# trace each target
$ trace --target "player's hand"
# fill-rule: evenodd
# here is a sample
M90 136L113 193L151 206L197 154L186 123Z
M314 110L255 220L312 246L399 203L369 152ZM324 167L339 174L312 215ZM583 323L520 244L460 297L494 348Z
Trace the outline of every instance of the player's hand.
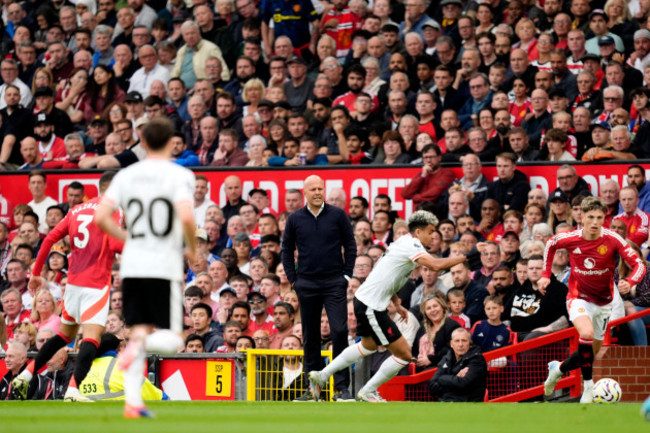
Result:
M618 284L618 289L620 294L622 295L626 295L630 293L631 289L630 283L626 280L620 280Z
M406 323L408 323L408 318L409 318L408 314L408 310L403 307L404 306L399 305L395 307L397 312L404 321Z
M465 377L469 370L469 368L467 367L465 367L459 371L457 375L457 377L463 378L464 377Z
M544 295L545 295L547 287L548 287L550 283L550 279L542 277L537 283L537 290Z
M41 276L32 276L29 281L28 285L28 289L32 292L36 292L43 284L43 280Z

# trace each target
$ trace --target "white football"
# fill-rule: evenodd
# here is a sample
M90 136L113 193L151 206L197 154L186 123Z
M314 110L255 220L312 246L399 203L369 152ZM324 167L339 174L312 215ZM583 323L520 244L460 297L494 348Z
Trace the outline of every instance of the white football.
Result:
M622 391L620 386L618 382L613 379L609 378L603 378L598 381L594 386L593 392L594 402L599 403L616 403L620 401L622 396Z
M158 330L147 337L146 342L146 352L168 355L177 353L184 345L184 341L181 336L169 330Z

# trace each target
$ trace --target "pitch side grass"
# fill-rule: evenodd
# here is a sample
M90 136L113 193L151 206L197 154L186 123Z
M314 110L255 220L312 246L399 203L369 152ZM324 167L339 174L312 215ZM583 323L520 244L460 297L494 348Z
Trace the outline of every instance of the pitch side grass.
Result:
M0 402L0 424L2 432L13 433L37 432L42 433L138 433L153 432L196 433L205 432L240 433L244 432L267 433L308 433L317 432L340 433L371 433L390 432L417 433L442 432L500 433L519 432L523 433L636 432L650 432L650 424L639 415L640 404L592 405L581 405L574 403L487 404L411 403L404 402L383 404L353 403L307 403L185 402L156 402L148 405L156 415L156 419L126 420L122 418L123 402L104 402L89 404L54 402Z

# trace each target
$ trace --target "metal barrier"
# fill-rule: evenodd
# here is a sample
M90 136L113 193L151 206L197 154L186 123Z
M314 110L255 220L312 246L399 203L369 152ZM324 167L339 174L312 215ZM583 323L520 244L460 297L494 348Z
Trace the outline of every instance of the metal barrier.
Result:
M302 372L302 350L283 350L250 349L246 351L246 363L247 401L290 401L302 395L308 386L307 379ZM329 401L333 395L333 379L330 377L329 389L323 391L321 398ZM332 351L320 351L327 364L332 358ZM292 369L287 365L291 365L298 368Z

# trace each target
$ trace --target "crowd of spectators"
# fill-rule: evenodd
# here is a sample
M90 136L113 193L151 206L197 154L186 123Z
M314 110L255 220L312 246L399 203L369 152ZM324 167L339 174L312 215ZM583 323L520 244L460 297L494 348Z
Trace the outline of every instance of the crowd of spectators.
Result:
M469 262L444 273L417 268L399 296L417 322L399 324L412 345L418 368L432 368L450 352L453 329L491 326L500 343L473 338L484 351L517 339L531 338L569 326L563 302L569 270L567 253L559 251L553 264L556 280L543 294L537 288L545 242L554 234L580 227L580 201L592 192L571 165L558 166L556 174L559 186L548 194L531 186L516 164L523 161L625 160L649 158L650 4L639 0L521 2L444 0L427 4L424 0L387 1L220 0L216 2L79 0L74 4L58 0L39 4L9 1L2 4L0 80L0 163L5 170L29 170L30 198L3 212L0 228L0 268L2 275L0 342L19 342L30 348L57 331L67 266L68 239L49 253L45 287L33 294L26 285L42 239L84 196L83 184L70 183L65 203L58 203L46 194L46 175L38 169L121 168L144 158L139 132L152 116L168 116L176 129L172 158L183 166L247 167L349 164L415 164L422 169L399 194L440 217L431 253L442 256L469 254ZM300 331L300 307L279 259L286 217L304 204L301 190L287 190L282 214L271 209L267 190L255 189L243 198L241 180L232 174L224 182L227 203L221 208L210 199L207 178L198 174L194 199L199 259L188 264L184 299L187 351L232 352L251 347L293 347ZM326 200L349 213L359 256L347 291L350 299L391 242L408 232L386 195L347 198L343 189L330 190ZM645 170L637 164L628 167L626 188L609 179L597 189L608 207L607 224L646 256L650 202ZM650 276L631 293L620 293L614 313L620 316L650 307ZM113 274L108 331L124 339L118 264ZM629 328L634 344L648 344L643 322L635 320ZM497 178L493 181L482 174L482 163L496 163ZM462 164L462 178L441 164L450 162ZM322 317L322 340L329 341L327 317ZM490 242L485 254L475 253L478 241ZM353 314L349 316L350 340L355 339ZM621 265L618 276L630 271Z
M184 166L250 167L343 164L421 164L427 144L437 144L444 162L460 162L466 154L475 154L483 162L494 162L496 154L512 151L519 161L596 161L650 157L648 110L650 66L649 5L639 0L525 2L498 0L387 1L255 0L182 1L106 0L75 2L57 0L40 4L11 1L2 4L0 83L0 162L4 169L124 167L144 157L138 131L153 116L168 116L177 131L173 158Z

